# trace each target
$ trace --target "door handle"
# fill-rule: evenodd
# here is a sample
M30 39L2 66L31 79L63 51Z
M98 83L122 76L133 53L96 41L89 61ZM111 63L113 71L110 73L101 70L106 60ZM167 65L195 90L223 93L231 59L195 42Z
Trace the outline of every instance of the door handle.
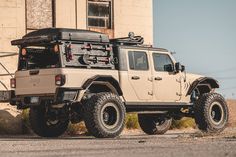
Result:
M32 70L28 72L30 73L28 74L33 75L38 75L39 74L39 70Z
M139 80L141 78L138 76L132 76L132 78L130 79L135 80Z
M154 80L159 81L163 80L162 79L161 77L155 77Z

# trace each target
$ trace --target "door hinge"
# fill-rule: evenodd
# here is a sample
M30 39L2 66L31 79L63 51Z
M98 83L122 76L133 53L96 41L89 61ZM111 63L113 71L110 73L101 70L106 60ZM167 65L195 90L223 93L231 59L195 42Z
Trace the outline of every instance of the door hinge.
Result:
M153 92L151 91L149 91L148 94L149 95L153 96Z
M181 78L177 79L176 78L176 82L181 83Z
M180 93L176 93L177 96L182 96L182 94Z
M148 77L148 81L153 82L153 78L152 77Z

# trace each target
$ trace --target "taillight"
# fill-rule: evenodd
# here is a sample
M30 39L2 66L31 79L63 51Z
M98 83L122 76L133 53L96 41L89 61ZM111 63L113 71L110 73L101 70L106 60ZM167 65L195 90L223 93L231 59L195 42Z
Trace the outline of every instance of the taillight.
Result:
M27 51L24 47L21 51L21 55L24 56L28 55L27 54Z
M59 46L58 45L54 45L54 52L57 53L59 52Z
M58 74L60 75L56 75L55 78L55 84L58 86L63 86L65 84L66 80L65 75L64 75Z
M17 79L13 78L11 79L10 80L10 87L12 88L16 88L16 80Z

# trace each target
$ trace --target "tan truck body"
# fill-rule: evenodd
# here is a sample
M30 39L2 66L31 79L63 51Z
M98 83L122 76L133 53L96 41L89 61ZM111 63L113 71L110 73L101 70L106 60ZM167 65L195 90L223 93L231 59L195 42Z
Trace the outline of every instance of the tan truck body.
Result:
M12 41L12 45L18 45L20 49L19 54L19 58L18 69L15 74L15 78L11 79L11 85L14 89L12 98L10 103L17 106L20 109L30 108L29 118L34 132L40 136L47 137L56 137L62 135L66 130L69 123L78 123L83 120L88 130L93 136L101 138L114 137L118 137L124 128L125 120L125 113L132 112L138 113L138 119L141 129L146 133L152 135L159 134L163 134L171 127L172 119L180 119L183 117L193 117L200 129L205 132L215 133L223 131L227 124L228 120L228 110L226 101L220 94L214 93L214 89L219 88L219 84L215 79L194 74L186 73L185 67L175 60L171 53L165 49L149 47L142 45L144 40L142 37L130 33L128 38L109 39L105 34L85 30L63 29L52 28L48 29L44 29L29 33L21 39Z
M122 98L124 102L136 104L134 102L149 103L155 104L155 102L177 102L190 103L190 95L186 95L192 83L196 80L203 77L203 76L192 74L186 74L183 72L161 72L155 71L153 63L152 53L162 54L166 54L173 60L173 66L176 62L170 52L159 51L155 51L147 49L141 51L146 53L148 57L148 62L149 70L145 71L132 70L128 67L127 71L112 70L90 69L64 68L40 69L38 75L30 75L29 72L31 70L20 71L16 71L15 75L16 81L16 87L15 92L16 96L31 96L55 95L57 90L58 86L55 85L55 76L61 74L66 76L66 83L61 87L66 88L75 88L82 89L83 84L88 80L96 76L100 75L100 76L104 75L109 76L117 80L119 83L123 93ZM124 48L123 51L126 51L126 62L129 63L128 56L128 51L134 51L134 49L128 48ZM137 76L141 78L138 80L132 80L132 76ZM155 80L155 77L159 77L163 80ZM82 91L81 94L85 94ZM78 95L78 97L82 97Z

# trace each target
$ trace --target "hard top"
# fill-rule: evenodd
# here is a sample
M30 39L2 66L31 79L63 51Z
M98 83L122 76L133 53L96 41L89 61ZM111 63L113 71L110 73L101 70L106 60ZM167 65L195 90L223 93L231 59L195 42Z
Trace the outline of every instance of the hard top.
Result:
M147 45L148 46L144 45L137 45L139 46L131 45L117 45L115 46L121 49L127 49L140 50L153 51L157 51L169 53L169 50L168 50L164 48L158 48Z

